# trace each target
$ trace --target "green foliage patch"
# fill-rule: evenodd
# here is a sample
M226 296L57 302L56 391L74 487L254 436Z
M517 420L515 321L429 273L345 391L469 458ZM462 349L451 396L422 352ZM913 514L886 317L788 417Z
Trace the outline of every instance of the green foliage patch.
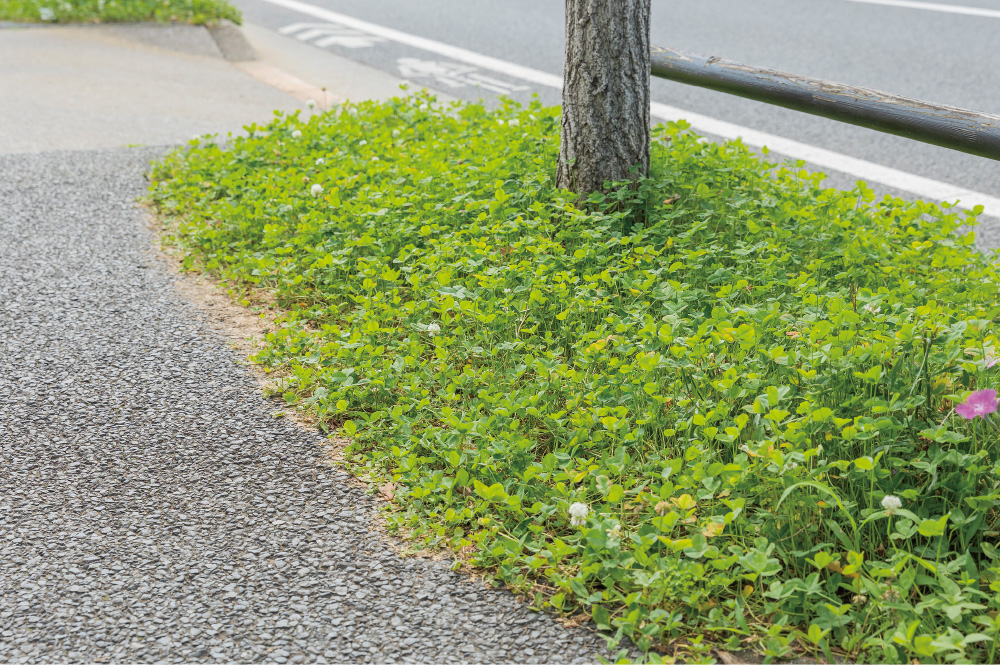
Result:
M89 23L138 22L153 21L163 23L216 24L225 19L238 24L242 22L242 13L226 0L1 0L0 5L0 20L16 22Z
M283 313L255 361L286 375L278 392L352 440L347 456L355 472L395 487L393 525L427 547L452 547L463 562L494 570L498 578L554 613L586 612L615 639L627 636L657 661L663 653L693 661L709 658L708 644L731 649L749 645L773 658L803 651L869 661L995 662L998 636L1000 445L994 414L967 420L953 411L970 390L995 387L999 268L973 246L974 215L948 207L889 198L878 201L862 183L849 192L821 188L819 176L761 161L741 145L704 142L678 124L655 128L651 174L636 185L582 200L553 186L558 143L558 108L437 104L420 95L383 103L365 103L307 117L284 116L222 146L206 138L177 151L154 167L151 198L188 254L184 264L211 272L240 289L267 291Z

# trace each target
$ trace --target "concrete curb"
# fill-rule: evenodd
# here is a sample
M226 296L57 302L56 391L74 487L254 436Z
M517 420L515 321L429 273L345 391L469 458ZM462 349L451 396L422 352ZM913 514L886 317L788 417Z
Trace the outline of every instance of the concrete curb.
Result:
M208 30L224 58L230 61L241 62L257 60L257 55L253 47L245 37L240 27L228 21L223 21L220 25L208 27Z
M167 49L201 56L216 57L235 62L253 61L257 59L257 54L238 26L227 20L218 25L212 26L195 26L184 24L169 24L165 25L152 23L124 24L106 24L99 26L112 33L141 43Z
M161 48L195 55L220 58L234 62L257 61L257 54L238 25L224 20L221 24L212 26L199 26L180 23L166 24L148 23L65 24L0 22L0 29L31 29L86 28L100 30L134 41Z

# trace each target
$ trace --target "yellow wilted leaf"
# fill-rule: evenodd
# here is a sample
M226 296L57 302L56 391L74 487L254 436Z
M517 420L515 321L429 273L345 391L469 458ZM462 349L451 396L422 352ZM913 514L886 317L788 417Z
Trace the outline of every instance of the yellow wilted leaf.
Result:
M711 522L704 526L705 527L701 534L707 538L711 538L721 534L724 530L725 526L723 523Z
M766 451L762 453L760 452L756 452L747 446L746 451L751 457L769 457L772 452L773 452L774 448L773 444L768 444Z
M827 569L833 572L842 574L847 577L854 579L858 577L858 573L845 573L839 561L834 560L827 565Z
M586 350L587 353L593 353L601 351L606 347L609 341L615 339L615 335L610 335L605 338L597 340L588 346Z
M942 376L935 380L932 385L933 390L937 391L940 390L950 391L953 387L953 382L950 377Z
M683 510L689 510L696 507L697 503L690 495L685 493L678 497L672 498L671 501L679 508Z

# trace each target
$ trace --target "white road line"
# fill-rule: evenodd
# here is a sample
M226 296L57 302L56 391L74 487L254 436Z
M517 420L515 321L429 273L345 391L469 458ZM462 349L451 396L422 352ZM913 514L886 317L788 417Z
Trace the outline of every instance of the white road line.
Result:
M984 206L985 214L1000 218L1000 199L978 192L781 137L656 102L651 105L651 114L663 120L686 119L696 130L731 140L739 138L748 146L756 148L767 147L774 152L824 168L848 174L864 180L915 194L921 198L936 201L960 201L963 208L971 208L978 204ZM365 21L341 14L297 0L263 0L263 1L327 21L341 24L385 39L431 52L465 63L551 88L561 89L562 77ZM857 2L900 3L904 0L849 0Z
M747 145L757 148L766 147L771 151L818 166L848 174L871 183L875 183L916 194L923 199L934 201L962 201L961 207L970 209L977 204L983 205L985 214L1000 218L1000 198L993 197L971 190L828 150L659 103L653 102L650 107L653 114L665 120L685 119L695 128L706 133L732 140L739 138Z
M1000 10L994 10L982 8L907 0L847 0L847 1L866 4L880 5L939 12L993 18L1000 18Z
M464 49L396 30L341 14L297 0L263 0L263 1L311 16L346 26L399 43L442 55L448 58L515 77L547 87L562 88L562 77L521 66Z

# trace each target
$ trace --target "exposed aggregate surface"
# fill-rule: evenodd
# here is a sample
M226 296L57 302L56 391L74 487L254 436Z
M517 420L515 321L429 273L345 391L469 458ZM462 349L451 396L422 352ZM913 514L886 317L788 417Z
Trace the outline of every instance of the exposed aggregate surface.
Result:
M75 662L234 661L298 662L594 661L605 641L587 630L562 628L551 616L532 612L511 595L465 579L438 561L401 557L371 525L376 504L325 459L322 437L270 414L274 409L222 338L173 287L174 276L155 259L152 234L134 200L145 192L144 170L159 148L0 156L0 662Z

